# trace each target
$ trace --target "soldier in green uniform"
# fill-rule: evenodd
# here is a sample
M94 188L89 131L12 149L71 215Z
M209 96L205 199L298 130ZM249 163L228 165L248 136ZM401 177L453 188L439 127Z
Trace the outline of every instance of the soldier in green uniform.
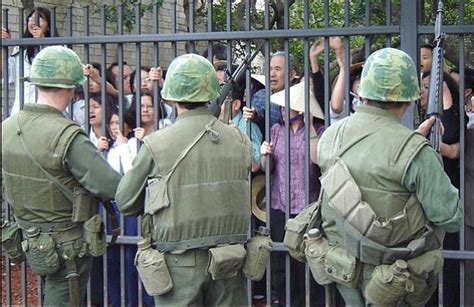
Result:
M246 239L250 216L248 179L252 158L252 148L250 140L237 129L218 121L207 109L207 103L219 97L219 85L215 71L210 62L198 55L187 54L177 58L170 64L162 92L163 99L176 103L178 115L177 120L172 126L158 131L145 138L132 168L121 180L117 190L116 200L123 215L136 215L144 213L142 235L153 244L155 259L162 257L163 261L156 261L156 269L164 262L170 274L155 272L150 264L154 260L145 260L145 268L140 271L140 263L136 264L149 294L154 296L156 305L247 305L245 278L241 270L245 250L242 244ZM156 292L148 290L156 287ZM143 258L137 256L136 261Z
M26 104L23 111L17 113L2 123L3 135L3 159L2 172L8 200L13 210L16 223L2 226L2 241L15 238L21 242L21 249L18 241L10 245L12 254L17 255L23 252L34 272L45 277L44 306L78 305L82 303L90 273L92 257L105 251L105 245L100 216L96 214L98 202L96 197L106 200L113 198L120 176L111 168L92 144L80 126L63 116L63 112L74 96L75 87L85 81L80 59L72 50L59 46L51 46L44 49L36 56L32 64L30 80L38 89L38 104ZM19 236L9 235L20 232Z
M399 121L412 101L419 99L420 93L416 68L410 57L402 51L390 47L374 52L367 60L363 68L359 94L365 104L357 108L354 115L328 128L320 140L318 150L318 161L323 174L321 178L323 190L321 201L322 228L329 243L323 269L329 280L337 283L337 287L348 306L363 306L368 303L388 306L400 303L424 306L436 289L438 275L443 263L441 248L444 232L457 232L463 223L463 207L458 197L458 190L452 186L443 169L439 155L432 149L424 136L403 126ZM431 118L421 128L425 134L433 122Z

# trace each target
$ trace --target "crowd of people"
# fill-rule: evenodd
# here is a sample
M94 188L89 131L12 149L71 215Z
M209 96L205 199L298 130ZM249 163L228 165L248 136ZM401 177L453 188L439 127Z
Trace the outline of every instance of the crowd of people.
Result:
M270 204L270 231L273 241L282 243L285 232L286 216L295 217L306 207L305 191L309 190L309 202L317 201L321 187L319 179L321 173L318 163L318 142L325 131L325 113L329 112L330 123L334 124L353 114L362 103L359 94L361 74L364 63L345 63L343 42L340 37L331 37L328 44L334 53L340 71L331 86L329 110L324 107L324 78L319 63L319 56L324 50L323 41L314 42L310 50L311 71L309 76L302 76L298 74L294 57L283 52L274 52L270 59L270 69L268 73L271 96L270 109L266 108L266 95L265 82L253 77L250 97L246 97L245 79L235 81L227 98L229 111L227 118L224 103L220 119L249 135L252 143L252 160L251 171L253 177L270 170L271 185ZM166 79L166 71L159 67L132 67L125 62L111 64L104 71L99 63L84 63L82 69L89 82L75 90L74 100L64 112L65 116L72 119L88 133L90 140L102 154L112 168L122 176L128 173L143 141L157 130L161 130L173 125L176 118L176 107L160 96L154 97L154 86L158 87L160 92ZM444 132L440 146L444 169L455 187L460 187L460 145L461 131L459 117L465 116L466 148L472 148L474 124L474 72L469 69L464 69L464 93L460 93L459 70L444 71L442 124ZM29 77L31 64L42 46L28 46L21 55L18 48L14 49L9 60L8 72L9 82L15 84L15 98L11 114L17 113L20 109L20 93L24 93L24 104L36 102L35 86L20 80L19 60L23 62L24 76ZM433 48L429 44L420 48L420 73L421 98L416 104L415 128L420 127L419 133L427 134L423 123L429 118L426 113ZM119 246L108 248L107 263L109 298L113 306L121 305L121 294ZM138 301L138 276L133 263L137 248L127 244L124 248L126 305L136 305ZM286 301L285 278L285 254L277 251L272 254L272 303L283 305ZM51 33L51 16L47 9L37 8L27 16L24 37L49 37ZM445 304L456 305L459 276L459 264L455 261L447 261L445 276L450 282L444 284ZM291 258L291 284L304 285L305 265ZM125 235L135 236L139 233L137 217L124 217L122 227ZM228 67L221 61L226 59L225 49L215 48L212 62L216 71L225 71ZM291 305L300 306L304 304L304 286L293 286L291 290ZM311 287L312 302L324 303L324 289L312 280ZM446 236L444 249L459 249L459 235L455 233ZM93 263L92 282L101 282L103 260L99 259ZM102 287L94 286L92 299L94 304L102 304ZM270 135L265 139L265 126L266 112L270 112ZM308 167L305 162L305 145L308 141L310 149L310 159ZM289 192L285 190L287 179L287 158L290 166ZM144 305L153 305L152 298L143 292ZM288 75L289 103L285 103L285 85ZM306 110L304 104L307 91L309 95L310 109ZM466 171L472 170L473 161L466 160ZM9 31L2 27L2 38L9 38ZM305 183L305 170L309 168L310 181ZM309 78L310 90L305 90L305 78ZM309 111L310 123L305 123L305 111ZM285 137L287 120L290 137ZM460 106L461 96L464 96L465 106ZM472 239L472 223L467 225ZM119 98L122 94L124 104L119 106ZM225 72L219 82L226 82ZM309 141L305 132L308 124ZM347 78L350 82L348 87L345 83ZM346 96L346 87L351 90ZM472 201L472 195L465 200ZM83 100L86 95L90 101Z

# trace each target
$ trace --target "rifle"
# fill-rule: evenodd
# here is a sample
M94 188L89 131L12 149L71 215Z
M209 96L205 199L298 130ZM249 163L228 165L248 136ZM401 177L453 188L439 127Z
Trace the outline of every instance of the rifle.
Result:
M263 45L261 43L253 53L248 53L242 62L234 71L229 77L226 81L224 85L222 86L220 96L209 104L208 108L214 116L219 117L221 110L221 106L224 102L232 87L235 82L239 81L243 74L248 68L250 64L256 56L261 49Z
M441 31L442 22L444 13L444 4L442 0L438 1L437 15L435 25L435 46L433 50L433 57L431 69L431 74L429 90L428 105L427 115L435 117L435 121L430 132L430 141L433 148L439 153L440 149L441 130L440 127L441 123L443 88L443 71L442 67L443 55L443 47L444 35Z

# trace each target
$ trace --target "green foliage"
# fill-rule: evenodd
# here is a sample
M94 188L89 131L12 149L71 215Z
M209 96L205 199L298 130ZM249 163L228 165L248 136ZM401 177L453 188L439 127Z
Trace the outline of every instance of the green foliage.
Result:
M104 5L105 9L105 20L109 23L118 23L118 7L122 6L123 25L125 32L131 33L134 29L136 21L136 12L137 6L135 6L141 2L137 0L120 0L118 5ZM163 4L163 0L156 0L149 4L140 4L139 8L140 12L140 17L143 17L145 13L153 11L153 6L157 4L160 8ZM93 12L96 14L101 14L101 7L97 6Z

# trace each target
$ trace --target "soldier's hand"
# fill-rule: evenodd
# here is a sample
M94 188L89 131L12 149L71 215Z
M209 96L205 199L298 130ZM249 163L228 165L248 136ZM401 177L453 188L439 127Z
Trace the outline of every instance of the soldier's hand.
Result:
M267 141L264 141L261 146L260 151L261 155L264 156L271 154L273 154L273 144L272 142L268 143Z
M145 135L145 129L141 127L138 127L133 130L134 132L135 138L139 140L140 141L142 141Z
M109 146L109 141L105 136L101 136L98 141L98 147L99 151L103 151L108 150Z
M11 37L9 30L3 27L0 29L2 29L1 32L1 38L4 39L10 39Z
M256 110L253 108L243 107L243 118L247 121L249 120L253 121L255 119L256 115Z

